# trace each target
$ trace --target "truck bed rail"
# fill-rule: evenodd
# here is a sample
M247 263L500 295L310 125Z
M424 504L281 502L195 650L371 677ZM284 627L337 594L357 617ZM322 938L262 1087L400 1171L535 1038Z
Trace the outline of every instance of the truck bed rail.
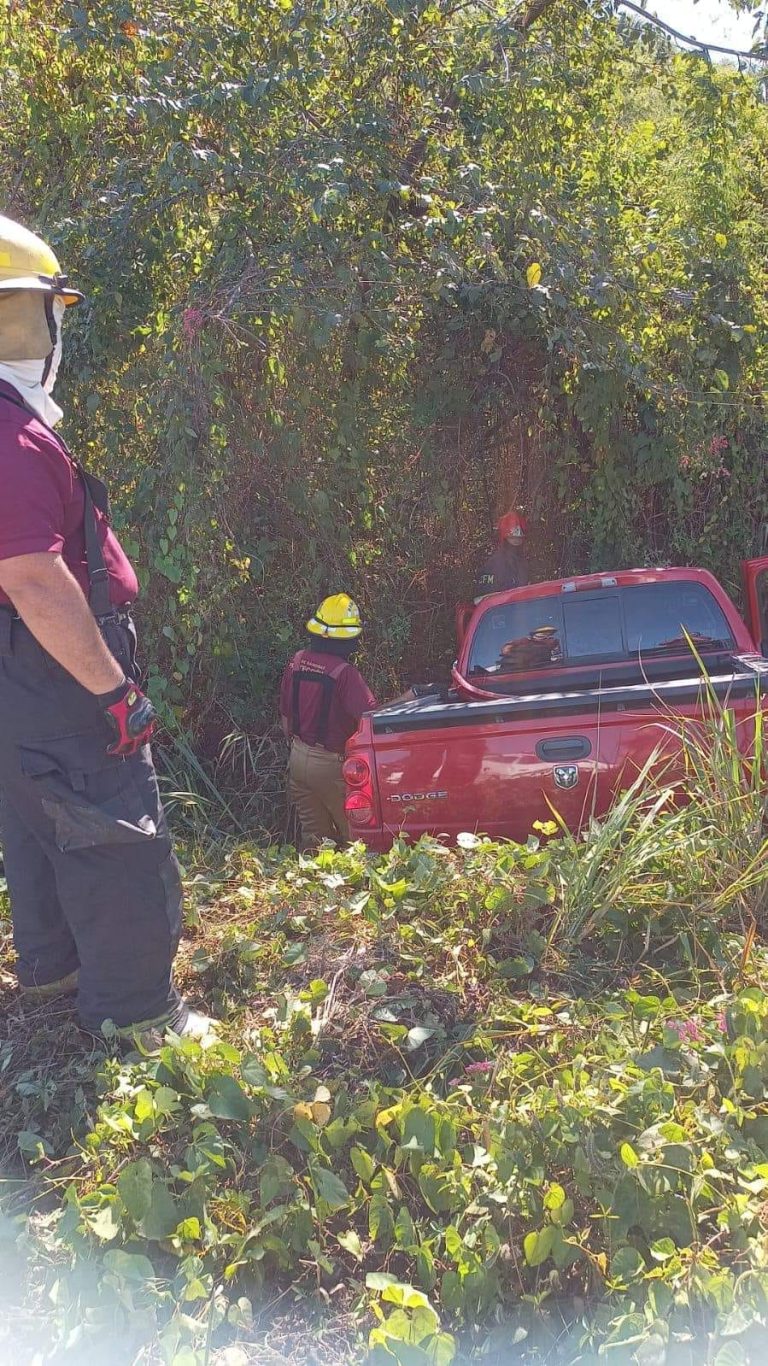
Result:
M659 709L673 712L679 706L706 705L708 691L724 704L754 694L756 699L768 696L768 659L734 657L732 671L702 678L702 676L576 691L560 690L505 698L500 696L490 700L463 700L447 701L424 698L413 702L394 704L377 711L370 716L374 733L382 735L447 727L458 727L509 722L536 717Z

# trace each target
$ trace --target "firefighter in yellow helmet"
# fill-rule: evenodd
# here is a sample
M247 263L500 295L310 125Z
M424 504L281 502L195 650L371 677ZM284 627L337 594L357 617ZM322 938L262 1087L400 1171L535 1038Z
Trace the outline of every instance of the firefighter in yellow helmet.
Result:
M347 593L338 593L325 598L305 626L311 641L291 659L283 675L280 696L280 711L283 730L291 742L289 765L289 794L299 813L303 848L317 847L324 839L339 844L349 839L344 807L345 789L342 771L345 744L358 727L362 714L376 707L376 699L352 659L363 628L358 607Z

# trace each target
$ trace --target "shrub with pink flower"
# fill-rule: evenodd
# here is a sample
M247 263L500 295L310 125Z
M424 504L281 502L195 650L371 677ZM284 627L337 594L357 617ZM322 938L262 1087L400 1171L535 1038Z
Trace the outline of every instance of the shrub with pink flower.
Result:
M705 1037L699 1022L693 1018L680 1021L667 1021L667 1028L676 1034L681 1043L693 1044L703 1042Z
M715 435L707 441L695 445L692 449L681 454L678 462L680 470L687 475L696 476L702 480L712 477L727 479L731 478L731 472L723 462L724 453L730 448L729 439L723 435Z
M189 344L193 343L202 329L204 324L204 316L201 310L195 307L189 307L184 310L182 317L182 331L184 339Z

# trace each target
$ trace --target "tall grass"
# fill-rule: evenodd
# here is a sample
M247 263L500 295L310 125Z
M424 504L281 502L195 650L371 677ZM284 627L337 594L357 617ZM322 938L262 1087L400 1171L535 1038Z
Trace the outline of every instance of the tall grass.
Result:
M728 922L748 938L756 926L764 926L768 909L768 840L766 836L766 752L765 719L758 696L753 713L740 721L727 700L721 703L706 680L706 704L699 719L669 717L665 740L603 818L592 818L583 833L575 836L557 816L561 839L552 845L553 870L560 894L549 941L563 953L607 930L618 934L617 953L632 935L637 950L686 934L699 947Z
M735 905L754 920L764 917L768 903L768 845L766 823L768 756L766 749L765 716L758 694L751 714L739 722L733 708L719 700L707 678L706 709L701 719L681 721L678 731L684 770L683 786L693 804L702 834L708 834L710 849L707 871L712 909L723 910Z
M288 843L294 830L286 806L285 760L283 739L274 732L253 738L236 730L224 738L214 759L206 762L196 751L188 734L179 727L172 716L166 716L162 740L156 751L159 781L169 817L180 836L200 850L234 839L269 844L278 839Z
M669 905L669 866L692 841L687 812L674 804L677 795L674 785L658 784L658 753L652 755L629 788L620 794L603 818L592 817L585 831L578 835L569 830L560 816L555 813L562 837L553 851L554 870L559 892L558 909L551 928L550 940L563 946L579 944L601 930L611 920L618 928L632 917L649 926L654 917L665 914Z

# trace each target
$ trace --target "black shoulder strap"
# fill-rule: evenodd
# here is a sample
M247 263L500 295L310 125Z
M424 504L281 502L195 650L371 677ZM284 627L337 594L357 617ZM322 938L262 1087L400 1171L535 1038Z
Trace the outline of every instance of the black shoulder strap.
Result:
M32 413L16 390L3 381L0 381L0 397L14 406L18 407L29 413Z
M98 619L111 615L112 610L109 576L99 535L98 520L96 514L95 505L102 489L106 497L106 488L101 482L86 472L78 462L73 461L75 468L82 482L84 493L84 536L87 568L89 583L89 605L94 616ZM100 509L107 515L108 505L107 499L107 509Z
M347 661L341 660L337 661L335 667L327 673L321 673L316 670L301 668L302 652L294 658L299 667L294 669L292 681L291 717L291 735L302 740L305 744L326 746L331 708L337 682L347 666ZM309 734L302 735L300 731L300 690L302 683L312 683L322 688L322 697L319 715L314 730Z
M53 433L70 460L84 489L84 536L87 568L89 583L89 605L95 617L100 618L110 615L112 611L108 570L106 566L98 530L96 506L105 518L110 518L109 498L106 487L101 480L87 473L78 460L74 457L64 441L57 433ZM34 416L46 426L44 422L13 388L4 384L0 390L0 397Z
M290 734L292 738L300 738L299 729L300 714L299 705L299 691L301 679L301 671L300 666L304 651L299 651L291 660L292 678Z

